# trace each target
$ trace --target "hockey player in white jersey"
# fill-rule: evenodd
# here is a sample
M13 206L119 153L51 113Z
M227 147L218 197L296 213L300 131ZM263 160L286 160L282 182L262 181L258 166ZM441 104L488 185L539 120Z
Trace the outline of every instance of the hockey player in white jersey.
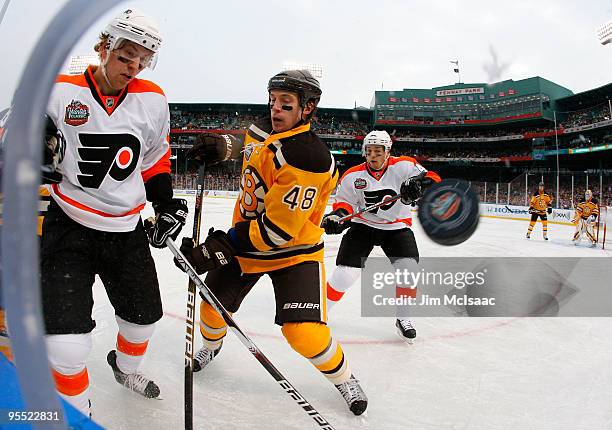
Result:
M162 41L158 28L152 19L135 10L128 9L107 25L94 49L99 55L101 65L88 67L84 74L76 76L61 75L57 78L46 113L57 130L45 133L63 135L65 146L52 144L57 140L45 138L46 150L56 160L45 165L55 170L51 192L52 200L44 220L41 244L41 276L43 307L50 364L58 392L82 412L89 413L90 405L88 393L89 381L86 364L92 345L91 332L95 326L92 316L93 299L92 290L95 275L99 276L114 307L119 329L115 348L108 353L107 360L118 383L148 398L159 397L160 390L156 383L137 371L154 330L154 323L162 317L162 307L156 268L148 245L163 248L167 237L176 238L185 222L188 208L184 200L173 198L170 173L169 110L166 96L156 84L136 77L145 67L153 67ZM152 202L157 218L154 224L143 225L140 214L147 200Z
M327 283L327 305L328 311L339 301L347 290L358 279L362 265L362 258L367 258L374 246L380 246L395 268L402 270L410 259L418 261L419 257L418 249L412 229L411 203L420 197L426 187L434 182L439 182L440 178L436 173L428 171L412 158L405 156L396 157L390 155L392 140L387 131L371 131L364 139L362 155L366 158L366 162L348 169L339 181L332 212L324 217L322 225L327 234L340 234L345 228L349 229L342 239L336 260L336 268ZM398 310L396 326L401 337L411 342L416 336L416 331L411 321ZM401 201L396 200L375 210L358 215L349 222L340 223L340 219L364 207L370 206L397 195L401 193ZM396 297L405 296L414 297L416 290L398 287L396 289Z

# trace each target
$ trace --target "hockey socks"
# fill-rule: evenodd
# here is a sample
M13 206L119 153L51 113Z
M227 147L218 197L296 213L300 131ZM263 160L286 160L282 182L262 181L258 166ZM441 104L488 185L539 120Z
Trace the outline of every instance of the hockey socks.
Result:
M342 298L345 293L355 282L359 278L360 272L360 268L345 266L337 266L328 281L326 286L327 292L327 309L328 311Z
M83 334L50 335L46 337L46 341L49 359L56 388L60 395L67 401L86 416L90 416L89 387L89 383L88 372L85 364L92 347L91 333Z
M227 326L224 320L207 301L202 301L200 305L200 331L203 341L203 346L194 356L193 371L198 372L208 365L217 355L220 351L223 340L227 333Z

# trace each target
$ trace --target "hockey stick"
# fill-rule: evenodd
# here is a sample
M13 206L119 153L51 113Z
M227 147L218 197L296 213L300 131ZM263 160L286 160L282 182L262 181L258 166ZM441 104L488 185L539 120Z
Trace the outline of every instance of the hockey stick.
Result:
M398 195L385 199L382 201L372 205L359 210L351 214L345 216L339 219L338 222L341 223L348 221L364 213L371 211L387 204L392 203L402 198L400 193Z
M185 258L172 239L168 237L166 244L173 254L180 265L187 273L190 278L213 308L221 315L227 324L238 338L247 348L267 371L279 384L284 391L318 424L321 429L330 430L334 430L334 428L297 390L280 372L254 343L239 327L228 312L197 274L192 266Z
M195 283L190 279L188 285L186 328L185 357L184 388L184 412L185 430L193 430L193 368L194 344L196 291ZM204 192L204 178L205 164L203 162L198 170L197 177L197 190L194 214L193 228L193 232L192 236L195 243L199 243L200 235L200 230Z

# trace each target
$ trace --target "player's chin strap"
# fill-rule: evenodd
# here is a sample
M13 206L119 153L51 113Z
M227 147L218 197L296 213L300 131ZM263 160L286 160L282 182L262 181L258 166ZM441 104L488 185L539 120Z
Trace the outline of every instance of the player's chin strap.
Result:
M109 52L105 61L103 61L105 62L100 64L101 71L104 78L107 84L110 88L113 88L107 76L106 69L106 64L107 64L110 53L111 52Z
M107 84L111 89L116 90L112 85L109 80L107 76L106 70L106 66L109 60L110 56L110 50L107 50L107 55L106 59L103 63L101 62L100 66L102 74Z

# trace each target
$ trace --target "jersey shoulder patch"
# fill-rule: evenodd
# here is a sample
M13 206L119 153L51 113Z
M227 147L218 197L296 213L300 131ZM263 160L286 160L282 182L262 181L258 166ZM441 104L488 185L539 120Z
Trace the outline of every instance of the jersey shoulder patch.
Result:
M315 133L309 131L285 138L280 141L282 145L281 149L284 160L293 167L306 171L316 173L324 173L331 170L333 159L328 148L319 138ZM279 150L272 143L269 148L275 152Z

